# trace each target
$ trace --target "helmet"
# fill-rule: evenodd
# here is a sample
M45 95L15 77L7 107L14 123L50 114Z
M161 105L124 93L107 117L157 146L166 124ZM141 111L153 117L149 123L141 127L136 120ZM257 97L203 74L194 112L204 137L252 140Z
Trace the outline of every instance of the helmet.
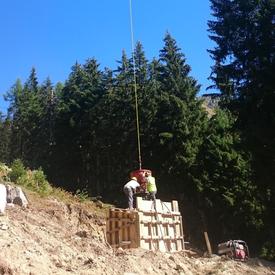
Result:
M136 177L132 177L131 179L137 181L137 178Z

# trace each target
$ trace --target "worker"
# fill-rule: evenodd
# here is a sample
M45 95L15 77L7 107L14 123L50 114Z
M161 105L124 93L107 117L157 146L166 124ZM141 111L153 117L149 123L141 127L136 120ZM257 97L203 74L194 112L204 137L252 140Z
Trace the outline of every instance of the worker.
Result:
M128 201L128 207L131 211L133 208L133 197L134 193L136 193L138 187L140 187L140 184L138 182L136 177L132 177L130 181L125 184L123 189Z
M146 171L145 175L147 183L146 186L147 192L149 193L150 199L154 200L155 202L156 198L157 188L156 186L155 179L152 175L147 172Z

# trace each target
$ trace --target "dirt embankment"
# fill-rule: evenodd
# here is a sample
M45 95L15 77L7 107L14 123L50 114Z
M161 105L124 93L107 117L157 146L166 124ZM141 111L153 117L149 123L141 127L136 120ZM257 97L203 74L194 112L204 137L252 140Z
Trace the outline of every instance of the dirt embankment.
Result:
M47 274L129 274L210 274L275 274L275 264L254 259L250 260L246 263L231 261L216 256L212 258L188 257L181 253L171 254L147 251L139 249L131 250L121 250L113 251L106 242L104 237L105 221L104 213L99 211L95 204L63 203L54 198L48 199L38 198L34 195L29 194L30 206L25 209L15 206L7 209L5 216L0 217L0 274L40 275Z

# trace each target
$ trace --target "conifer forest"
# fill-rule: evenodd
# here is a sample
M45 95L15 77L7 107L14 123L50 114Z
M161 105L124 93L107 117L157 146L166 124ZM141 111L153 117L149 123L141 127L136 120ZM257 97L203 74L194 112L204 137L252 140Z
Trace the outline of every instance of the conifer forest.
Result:
M215 47L207 50L213 61L211 77L213 85L219 92L219 103L212 116L207 113L199 96L200 86L186 61L186 57L171 34L167 32L164 36L163 47L155 58L148 60L142 43L136 43L133 59L123 51L115 69L101 69L100 62L94 58L89 59L83 64L72 64L71 72L64 83L52 83L50 77L41 82L38 81L36 69L32 67L27 81L17 79L4 96L9 105L7 114L0 114L0 161L10 165L19 158L30 169L42 169L51 183L72 192L79 190L87 192L92 197L100 196L103 201L126 207L122 187L128 179L131 171L138 169L138 160L133 71L135 64L138 102L142 163L142 167L152 170L157 182L159 199L177 199L187 220L191 242L197 240L196 227L206 227L213 241L217 242L229 239L245 239L250 245L252 252L269 260L275 259L275 2L271 0L210 0L213 18L208 24L208 35L215 43Z

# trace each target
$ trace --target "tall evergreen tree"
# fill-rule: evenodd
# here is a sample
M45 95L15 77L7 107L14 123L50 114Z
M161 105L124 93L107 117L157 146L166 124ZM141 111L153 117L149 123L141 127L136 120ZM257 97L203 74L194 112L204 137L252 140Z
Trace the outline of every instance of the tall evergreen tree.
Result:
M0 111L0 162L7 163L10 161L10 135L11 123L9 118L6 118Z
M217 110L215 115L209 121L208 125L198 157L198 174L199 181L197 186L199 198L199 207L204 210L212 235L215 236L215 242L220 242L225 239L234 237L243 238L250 243L259 241L261 238L256 236L258 232L263 226L262 209L256 186L252 181L252 174L250 161L251 155L242 149L242 141L239 134L234 129L234 124L235 120L231 113L227 111ZM217 217L219 217L220 225L221 226L217 227Z
M41 106L39 96L39 88L38 81L35 68L32 68L29 77L25 83L22 92L20 107L21 108L20 119L22 125L21 129L22 145L22 154L21 158L25 161L26 164L33 168L39 168L38 158L39 152L37 152L35 144L38 142L38 138L40 130Z
M48 173L52 165L50 164L54 161L52 158L55 142L54 131L56 115L57 98L54 89L53 85L49 77L48 77L41 86L39 90L38 99L40 107L39 120L37 135L36 134L34 145L33 145L37 155L36 160L37 166L43 167L44 171Z
M160 53L160 75L161 89L162 93L159 102L158 111L156 115L157 119L154 123L154 127L158 129L158 135L159 141L156 145L155 152L162 152L161 163L157 162L159 167L171 174L175 178L173 179L174 185L169 187L174 187L178 190L189 192L187 191L192 189L186 187L193 185L193 179L192 170L194 166L199 146L202 141L203 130L206 117L204 112L201 107L201 103L196 97L199 90L199 86L195 80L189 75L190 71L190 66L186 64L185 58L178 47L175 41L168 32L164 39L164 46Z
M87 61L83 66L77 63L73 66L72 71L59 97L59 103L58 107L59 111L56 127L56 135L57 149L56 156L60 166L58 179L60 183L67 183L69 188L73 188L75 182L80 189L90 185L89 188L93 189L92 184L96 185L96 171L95 166L91 167L91 161L94 166L95 162L90 159L96 156L94 151L96 147L92 147L93 141L95 137L93 129L95 122L95 117L94 113L95 107L101 95L101 75L96 60L92 59ZM68 166L70 171L68 174Z
M37 78L35 69L32 68L30 75L22 88L21 80L17 80L15 84L6 95L6 99L10 102L10 107L8 111L9 115L12 119L11 134L11 154L12 158L20 158L25 160L26 164L31 166L35 165L35 160L36 153L33 146L38 132L40 109L38 90L39 90Z
M270 0L251 0L247 1L241 0L211 0L211 5L215 19L209 22L209 26L211 34L210 38L216 42L217 47L209 51L216 64L212 69L212 78L216 86L220 89L225 100L226 106L237 115L236 127L240 130L245 142L243 145L252 153L252 168L254 175L254 180L262 197L262 206L266 209L265 218L267 233L266 239L270 240L275 248L274 222L272 217L275 215L275 199L274 201L275 190L273 182L275 167L275 111L274 107L275 103L275 80L273 76L275 71L275 33L274 35L275 24L274 20L275 8L274 2Z

